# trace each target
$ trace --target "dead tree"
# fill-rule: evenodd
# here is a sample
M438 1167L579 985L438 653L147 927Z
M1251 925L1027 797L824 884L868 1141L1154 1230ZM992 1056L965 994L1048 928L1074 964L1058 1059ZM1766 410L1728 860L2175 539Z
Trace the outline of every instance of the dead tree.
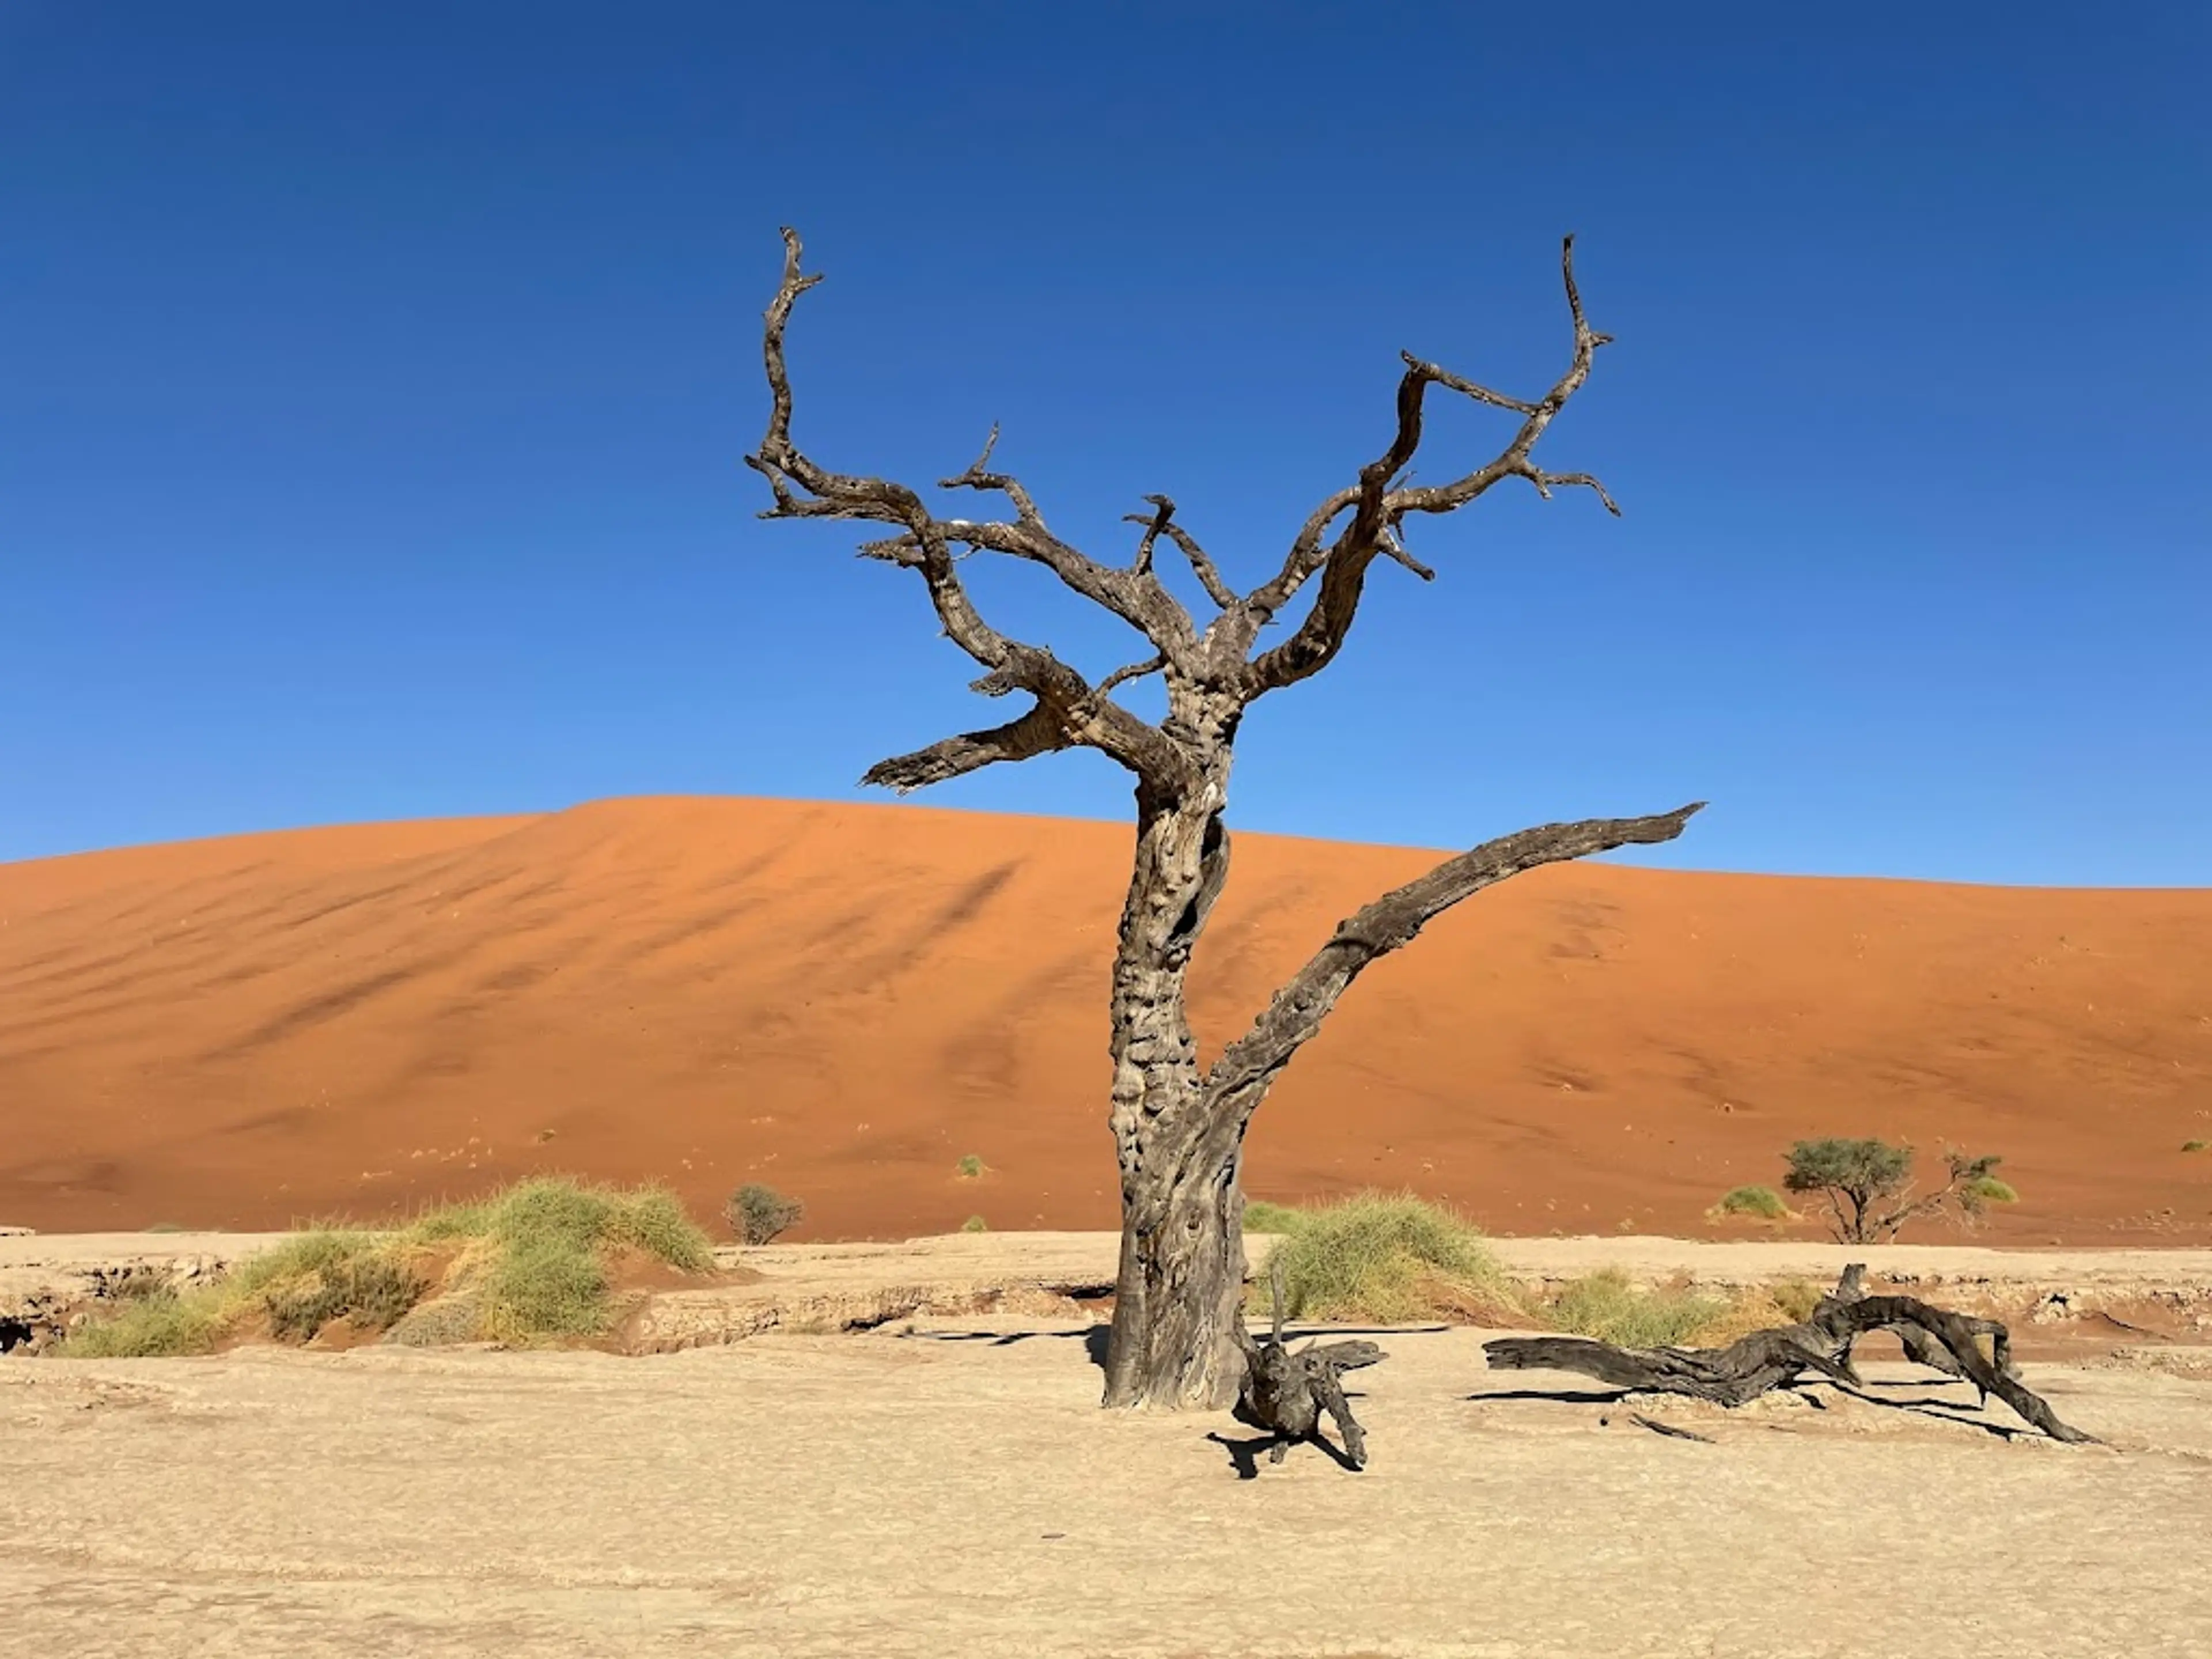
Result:
M1504 1338L1484 1344L1488 1364L1500 1370L1558 1370L1588 1376L1626 1391L1673 1393L1733 1407L1816 1372L1856 1395L1863 1387L1850 1363L1851 1348L1860 1336L1886 1328L1903 1336L1908 1354L1976 1386L1984 1405L1993 1394L2031 1425L2061 1442L2095 1443L2094 1437L2062 1422L2045 1401L2022 1385L2010 1358L2008 1330L2002 1322L1955 1314L1909 1297L1869 1295L1859 1282L1864 1267L1854 1265L1804 1323L1752 1333L1723 1349L1624 1349L1583 1337ZM1992 1343L1989 1356L1979 1346L1984 1336Z
M1283 1328L1285 1295L1280 1262L1270 1262L1273 1310L1270 1336L1265 1342L1254 1342L1240 1318L1232 1330L1245 1358L1246 1372L1238 1401L1238 1415L1276 1437L1268 1452L1271 1463L1281 1463L1291 1444L1302 1441L1321 1442L1320 1419L1325 1411L1335 1422L1346 1460L1356 1468L1364 1468L1366 1460L1364 1431L1352 1414L1340 1382L1342 1373L1376 1364L1388 1356L1376 1343L1354 1339L1291 1352L1285 1344Z
M1057 536L1022 483L991 466L996 429L975 461L939 487L1002 495L1012 516L987 522L939 515L908 484L824 468L796 443L784 338L794 302L821 278L803 271L800 239L787 228L782 280L765 316L764 355L773 408L758 451L746 459L774 492L767 518L851 520L886 528L861 553L918 574L945 635L982 668L975 691L1030 700L1015 719L877 763L862 781L903 793L985 768L1080 746L1102 751L1135 778L1133 868L1120 927L1110 994L1111 1122L1121 1174L1122 1234L1104 1403L1219 1408L1235 1399L1244 1367L1237 1340L1244 1271L1238 1175L1245 1128L1270 1086L1359 973L1445 910L1492 884L1537 866L1677 837L1696 805L1651 817L1553 823L1485 842L1377 900L1344 921L1238 1039L1203 1070L1186 1014L1185 978L1192 951L1227 877L1231 842L1224 819L1233 744L1244 712L1260 697L1306 680L1334 660L1349 632L1371 566L1384 559L1429 580L1434 574L1407 550L1401 530L1411 517L1455 513L1509 478L1535 488L1583 487L1618 513L1596 478L1543 471L1531 457L1540 436L1586 380L1602 336L1585 320L1566 240L1561 261L1572 336L1568 368L1539 398L1512 398L1406 354L1392 434L1379 454L1312 509L1272 578L1245 592L1233 587L1163 494L1152 495L1129 562L1101 562ZM981 552L1039 564L1073 592L1113 613L1141 637L1141 659L1093 680L1045 648L1009 638L980 615L960 577L959 561ZM1431 386L1512 414L1518 425L1501 452L1446 483L1408 483ZM1160 579L1154 560L1164 544L1185 559L1217 613L1201 627ZM1155 673L1165 680L1166 716L1154 724L1112 699L1117 687ZM1285 638L1262 648L1260 636L1311 582L1312 604Z

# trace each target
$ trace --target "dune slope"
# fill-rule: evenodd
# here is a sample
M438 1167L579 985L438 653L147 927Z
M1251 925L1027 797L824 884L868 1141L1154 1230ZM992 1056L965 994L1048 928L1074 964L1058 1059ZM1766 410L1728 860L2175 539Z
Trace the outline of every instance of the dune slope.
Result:
M949 1229L979 1213L994 1228L1110 1226L1116 1189L1105 1117L1104 990L1129 837L1121 827L920 809L713 799L604 801L551 816L286 832L0 866L0 1222L54 1229L274 1225L311 1213L378 1213L546 1169L671 1182L704 1213L749 1178L804 1197L806 1237L891 1237ZM2179 1150L2212 1134L2212 892L2054 891L1678 872L1587 863L1530 873L1475 898L1364 977L1263 1109L1252 1137L1247 1187L1283 1199L1381 1183L1451 1199L1497 1232L1711 1231L1702 1212L1730 1184L1779 1181L1779 1150L1801 1134L1866 1133L2000 1152L2025 1201L1991 1224L1994 1240L2100 1243L2212 1237L2212 1154ZM1195 969L1194 1022L1208 1052L1235 1034L1345 913L1432 862L1431 854L1245 835Z

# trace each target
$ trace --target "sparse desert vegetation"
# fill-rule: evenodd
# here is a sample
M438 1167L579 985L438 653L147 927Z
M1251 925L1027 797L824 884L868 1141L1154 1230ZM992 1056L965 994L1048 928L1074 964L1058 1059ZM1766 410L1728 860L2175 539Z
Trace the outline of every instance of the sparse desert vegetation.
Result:
M726 1208L726 1218L734 1236L749 1246L768 1244L804 1217L804 1206L800 1200L787 1197L763 1183L747 1183L736 1189Z
M1771 1188L1761 1185L1743 1185L1729 1189L1717 1203L1712 1212L1717 1217L1735 1216L1781 1223L1794 1218L1786 1201Z
M988 1167L982 1158L978 1155L971 1153L960 1158L956 1165L956 1173L958 1177L969 1180L977 1179L985 1174Z
M1477 1230L1455 1212L1410 1194L1364 1192L1340 1200L1310 1207L1248 1204L1245 1224L1253 1231L1280 1236L1269 1261L1281 1266L1286 1315L1297 1317L1401 1322L1435 1316L1444 1309L1510 1304L1513 1294ZM1261 1314L1268 1310L1270 1291L1263 1281L1249 1287L1248 1305Z
M1827 1287L1803 1279L1719 1291L1679 1276L1645 1284L1614 1267L1547 1283L1514 1278L1503 1268L1479 1231L1455 1212L1412 1196L1370 1192L1307 1208L1255 1200L1246 1206L1247 1231L1279 1240L1270 1259L1282 1262L1287 1314L1304 1318L1402 1322L1429 1319L1546 1328L1632 1348L1726 1342L1751 1331L1800 1322L1812 1314ZM1264 1319L1271 1310L1269 1274L1262 1273L1248 1287L1247 1312Z
M1639 1287L1618 1268L1607 1268L1570 1282L1534 1304L1543 1323L1562 1333L1587 1336L1622 1347L1642 1348L1685 1345L1718 1327L1733 1306L1728 1299L1680 1285Z
M1796 1141L1786 1154L1785 1188L1793 1193L1818 1195L1827 1206L1832 1233L1840 1243L1858 1243L1894 1241L1908 1221L1948 1209L1963 1222L1972 1222L1990 1205L2016 1203L2019 1194L1992 1173L2002 1159L1996 1155L1972 1157L1954 1151L1945 1153L1946 1181L1933 1192L1914 1197L1913 1147L1869 1139L1825 1138Z
M516 1345L599 1335L611 1319L617 1259L626 1251L686 1273L712 1267L712 1246L671 1193L652 1187L625 1190L541 1176L477 1201L441 1207L386 1228L323 1224L300 1232L206 1283L179 1288L153 1279L131 1285L109 1311L70 1333L59 1351L72 1358L196 1354L256 1335L304 1344L341 1325L353 1340L380 1335L415 1346L486 1339Z

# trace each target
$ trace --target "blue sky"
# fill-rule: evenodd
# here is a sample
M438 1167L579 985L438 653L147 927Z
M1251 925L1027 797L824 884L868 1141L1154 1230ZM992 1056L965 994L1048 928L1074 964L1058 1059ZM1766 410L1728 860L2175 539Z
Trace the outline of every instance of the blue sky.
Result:
M1339 663L1255 709L1241 744L1231 823L1297 834L1451 847L1545 819L1714 803L1658 864L2072 885L2212 884L2212 466L2207 466L2212 135L2197 82L2212 32L2206 7L1860 7L382 5L8 3L0 22L0 859L314 823L551 809L612 793L717 793L851 799L868 763L995 718L909 574L854 559L837 527L761 523L759 319L791 222L827 276L793 325L799 437L825 464L926 482L960 470L990 427L1064 534L1121 557L1142 494L1166 490L1241 586L1271 573L1295 524L1386 441L1401 347L1513 390L1548 386L1567 348L1555 247L1573 229L1592 320L1619 339L1545 443L1547 465L1601 474L1626 514L1509 490L1415 533L1435 585L1383 568ZM1127 781L1095 755L992 769L915 799L976 809L1122 817ZM1037 570L968 568L994 620L1100 672L1132 653ZM1487 453L1505 419L1455 409L1431 426L1425 471Z

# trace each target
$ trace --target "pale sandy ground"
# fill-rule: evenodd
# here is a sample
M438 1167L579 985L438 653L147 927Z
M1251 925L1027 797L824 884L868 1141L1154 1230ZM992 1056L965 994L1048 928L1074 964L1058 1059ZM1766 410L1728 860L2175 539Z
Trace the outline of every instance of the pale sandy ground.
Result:
M1730 1287L1794 1279L1832 1279L1849 1261L1865 1261L1873 1275L1902 1285L2081 1290L2116 1300L2174 1289L2212 1300L2212 1249L2019 1250L1962 1244L1856 1246L1787 1241L1703 1241L1633 1236L1491 1239L1488 1246L1510 1275L1532 1280L1565 1279L1613 1267L1643 1282L1685 1276L1704 1285ZM760 1274L760 1285L692 1295L777 1300L868 1295L904 1286L945 1293L1029 1286L1079 1292L1106 1290L1114 1279L1118 1239L1113 1232L1030 1232L931 1237L900 1242L724 1247L719 1259ZM0 1234L0 1313L16 1297L80 1285L88 1267L193 1259L229 1263L287 1235L195 1233ZM1250 1234L1247 1258L1263 1262L1270 1239Z
M1082 1326L985 1319L828 1339L784 1336L644 1359L586 1354L242 1352L209 1361L1 1364L0 1650L28 1656L752 1654L787 1656L2185 1656L2212 1643L2212 1383L2148 1370L2034 1370L2032 1381L2117 1449L2068 1449L1874 1406L1718 1413L1659 1405L1650 1413L1712 1434L1714 1445L1661 1438L1605 1404L1465 1396L1583 1385L1540 1375L1486 1376L1474 1331L1393 1334L1389 1361L1363 1375L1373 1466L1352 1476L1310 1448L1245 1481L1212 1434L1248 1437L1231 1419L1102 1414ZM1960 1389L1911 1385L1895 1398L1963 1400Z
M1805 1659L2203 1655L2212 1651L2212 1349L2168 1343L2082 1366L2030 1363L2028 1381L2110 1447L2069 1449L2021 1434L2000 1407L1977 1419L1969 1391L1872 1365L1881 1407L1817 1390L1828 1410L1788 1400L1735 1413L1648 1401L1632 1408L1713 1437L1712 1445L1659 1437L1582 1378L1486 1372L1477 1331L1393 1332L1385 1364L1358 1374L1373 1464L1354 1476L1309 1447L1243 1480L1227 1445L1250 1435L1228 1418L1101 1413L1092 1326L1001 1316L904 1322L836 1338L781 1334L671 1354L240 1351L213 1359L127 1362L0 1361L0 1654L153 1656L950 1655L1109 1659L1295 1659L1300 1656L1805 1656ZM1066 1234L1041 1240L934 1240L921 1261L792 1253L793 1280L1084 1277L1103 1240ZM2207 1262L2070 1255L2071 1277L2126 1267L2111 1284L2201 1282ZM1553 1251L1667 1269L1666 1241L1564 1240Z

